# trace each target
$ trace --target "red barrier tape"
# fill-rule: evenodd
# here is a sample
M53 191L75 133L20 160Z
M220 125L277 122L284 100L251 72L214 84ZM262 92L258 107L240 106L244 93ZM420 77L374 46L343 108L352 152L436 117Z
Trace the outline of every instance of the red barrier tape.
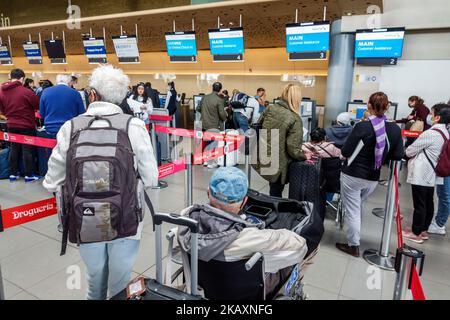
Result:
M398 178L398 172L395 172L394 177L395 190L396 208L397 235L398 244L398 248L403 247L404 243L403 239L402 230L401 216L400 207L399 195ZM426 300L426 299L420 280L420 278L417 272L416 268L413 268L412 274L411 285L411 292L414 300Z
M3 229L9 228L47 217L53 215L57 214L56 198L52 198L8 209L2 210Z
M174 116L157 115L149 115L149 120L154 121L165 121L169 122L172 121L173 117Z
M186 169L186 163L184 159L182 159L162 166L158 168L159 174L159 179L162 179L166 177L174 174L178 172L183 171Z
M401 132L403 137L412 138L416 138L420 136L423 132L419 131L412 131L406 130L402 130Z
M413 268L411 286L411 292L414 300L426 300L425 294L420 281L420 278L416 269L417 268Z
M16 134L4 132L0 132L0 140L30 145L41 147L50 148L54 148L56 145L56 139L41 138L39 137Z
M204 132L185 129L175 128L158 125L155 125L154 128L156 132L164 133L173 135L178 136L201 139L205 141L215 141L238 142L242 142L246 139L244 136L234 135L229 135L220 133L208 132Z

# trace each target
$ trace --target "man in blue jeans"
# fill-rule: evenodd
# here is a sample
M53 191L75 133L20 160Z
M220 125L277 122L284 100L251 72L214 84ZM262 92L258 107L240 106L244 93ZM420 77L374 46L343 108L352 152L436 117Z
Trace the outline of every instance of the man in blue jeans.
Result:
M437 185L436 190L437 188L438 202L438 210L435 218L432 222L428 230L428 233L433 234L444 235L446 234L446 230L445 226L448 220L450 212L450 176L445 178L444 179L444 185Z
M67 121L85 112L85 108L80 94L74 89L69 86L72 82L72 77L68 75L58 75L56 79L57 84L54 86L46 89L43 93L40 100L39 112L44 123L44 129L38 132L38 137L55 139L58 132L63 124ZM48 160L52 152L52 149L44 148L39 148L39 163L40 175L44 176L47 172L48 168Z

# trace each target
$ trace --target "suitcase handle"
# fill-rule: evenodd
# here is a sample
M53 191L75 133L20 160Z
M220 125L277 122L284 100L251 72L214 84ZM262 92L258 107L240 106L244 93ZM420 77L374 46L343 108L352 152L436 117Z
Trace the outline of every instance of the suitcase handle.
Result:
M156 213L154 217L154 221L155 225L160 225L164 222L166 223L170 223L179 226L185 226L189 228L192 234L193 233L198 233L198 222L194 220L177 214L169 213Z

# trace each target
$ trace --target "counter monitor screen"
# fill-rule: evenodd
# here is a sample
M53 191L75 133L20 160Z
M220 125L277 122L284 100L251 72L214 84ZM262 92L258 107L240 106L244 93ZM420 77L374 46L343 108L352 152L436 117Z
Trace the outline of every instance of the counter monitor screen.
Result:
M239 62L243 61L244 47L244 43L243 28L239 27L240 28L214 29L209 29L209 36L210 50L212 55L215 62Z
M355 120L359 121L363 119L364 115L368 108L366 103L350 102L349 102L347 106L347 111L348 113L349 111L351 120L355 121Z
M42 64L43 62L42 54L39 43L35 42L25 42L23 45L24 51L27 58L29 62L29 64Z
M0 65L12 65L12 58L9 50L7 46L6 45L0 44Z
M160 106L163 107L165 106L166 102L167 95L163 94L159 94Z
M126 64L140 63L140 59L139 50L137 44L137 40L136 36L112 36L113 40L115 51L119 61L119 63Z
M87 57L90 64L92 64L103 63L103 64L107 63L107 57L106 52L105 43L103 38L84 38L83 41L84 48L86 57Z
M170 58L170 62L197 62L197 53L196 38L195 31L189 31L187 32L168 32L165 34L167 51Z
M301 103L301 107L300 112L301 110L301 116L304 117L312 117L313 113L313 101L302 101Z
M293 23L286 25L286 49L289 55L289 60L320 60L327 59L327 52L330 48L330 25L328 21L321 21L317 22Z

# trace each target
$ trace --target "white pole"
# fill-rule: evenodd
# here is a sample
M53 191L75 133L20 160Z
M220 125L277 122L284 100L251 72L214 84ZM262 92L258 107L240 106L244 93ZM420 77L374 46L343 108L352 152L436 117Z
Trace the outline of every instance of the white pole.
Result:
M52 40L54 40L54 32L52 32L51 35Z
M63 39L63 43L64 51L66 51L65 35L65 31L63 29L62 33Z
M29 42L32 42L32 38L30 33L29 36Z
M173 31L175 34L176 30L176 23L174 19L173 21Z
M220 29L220 17L218 17L218 29Z
M136 38L137 43L139 41L138 30L138 26L139 25L135 24Z
M124 26L120 25L120 31L122 37L123 35L123 27Z
M193 17L192 20L192 31L195 31L195 21Z
M11 41L11 40L10 36L8 35L9 50L10 52L11 58L13 54L12 50Z
M240 27L242 27L242 14L240 14Z
M326 21L327 10L327 6L324 6L324 12L323 21Z
M91 27L90 30L90 37L93 38L93 32Z
M295 23L298 23L298 15L299 11L300 10L296 9L295 16Z

